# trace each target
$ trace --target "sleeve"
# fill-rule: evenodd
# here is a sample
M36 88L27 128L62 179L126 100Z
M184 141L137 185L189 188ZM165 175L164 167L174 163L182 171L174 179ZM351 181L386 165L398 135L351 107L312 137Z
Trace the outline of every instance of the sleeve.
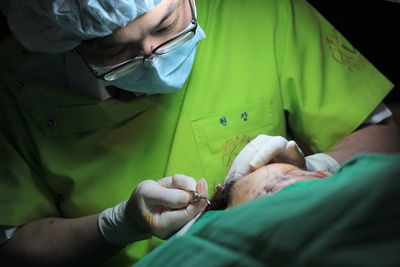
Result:
M389 108L382 102L378 105L378 106L367 118L363 123L364 124L377 124L390 117L393 115Z
M15 101L10 92L3 82L0 78L0 187L0 225L13 226L18 226L39 218L54 216L60 216L57 203L58 196L53 192L48 184L44 181L40 158L38 154L36 145L27 126L23 112Z
M303 0L290 0L283 2L286 17L280 22L286 24L286 28L279 72L284 109L288 112L288 123L294 135L301 140L309 145L313 152L323 152L328 151L345 136L355 130L374 110L393 86L387 79L328 22L309 4Z
M25 153L24 148L16 148L12 140L8 139L3 132L0 132L0 145L1 149L0 153L2 160L0 160L0 225L18 226L39 218L53 216L59 216L56 201L56 197L40 177L40 175L35 167L28 164Z

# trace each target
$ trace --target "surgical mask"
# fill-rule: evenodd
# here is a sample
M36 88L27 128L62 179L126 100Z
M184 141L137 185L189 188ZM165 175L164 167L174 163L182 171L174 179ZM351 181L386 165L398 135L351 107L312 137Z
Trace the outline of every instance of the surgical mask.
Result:
M198 26L195 36L186 43L178 47L170 52L163 55L156 55L152 60L146 59L144 62L138 69L124 76L113 81L109 81L99 80L105 87L110 86L114 86L126 90L139 93L153 94L156 93L169 93L177 91L181 89L189 74L193 64L198 42L206 37L203 30ZM92 68L101 72L105 72L122 64L117 65L113 66L102 67L91 65Z

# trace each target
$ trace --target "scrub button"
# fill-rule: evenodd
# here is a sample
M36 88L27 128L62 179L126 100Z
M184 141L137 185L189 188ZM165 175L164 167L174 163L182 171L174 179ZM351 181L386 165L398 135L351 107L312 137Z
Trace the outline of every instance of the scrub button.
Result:
M19 80L16 84L16 88L18 92L22 92L25 91L26 87L25 83L24 83L20 81Z
M52 118L48 118L46 121L46 126L48 129L52 129L56 128L56 120Z

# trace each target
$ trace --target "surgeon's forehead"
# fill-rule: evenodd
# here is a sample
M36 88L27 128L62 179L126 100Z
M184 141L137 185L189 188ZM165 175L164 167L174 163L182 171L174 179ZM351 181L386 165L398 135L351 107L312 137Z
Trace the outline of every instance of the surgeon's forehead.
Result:
M151 10L134 19L123 28L119 28L111 35L102 40L108 43L124 43L128 41L136 41L132 40L132 36L137 36L137 39L140 39L143 35L148 33L160 26L164 21L168 19L172 16L179 10L180 4L184 0L163 0L158 4Z

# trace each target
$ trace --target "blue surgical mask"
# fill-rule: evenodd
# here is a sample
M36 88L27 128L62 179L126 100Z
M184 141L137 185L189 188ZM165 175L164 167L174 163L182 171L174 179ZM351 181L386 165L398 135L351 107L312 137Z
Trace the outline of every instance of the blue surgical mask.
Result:
M99 80L105 86L114 86L126 90L139 93L153 94L156 93L169 93L177 91L182 88L183 85L190 73L194 61L197 45L199 41L205 38L205 32L198 26L194 37L186 43L182 45L170 52L163 55L157 55L152 60L146 59L140 67L134 71L122 77L110 82ZM105 67L111 69L117 66Z

